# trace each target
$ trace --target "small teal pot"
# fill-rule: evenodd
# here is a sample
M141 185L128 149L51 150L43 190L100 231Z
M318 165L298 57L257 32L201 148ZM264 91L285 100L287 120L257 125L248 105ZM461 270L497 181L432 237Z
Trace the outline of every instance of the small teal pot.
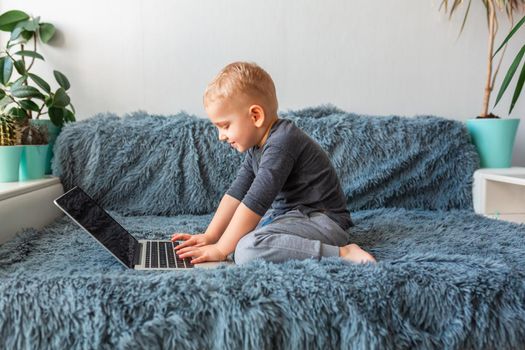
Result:
M15 182L19 180L19 167L22 153L24 146L20 145L15 146L0 146L0 182Z
M49 145L24 145L20 161L19 174L19 180L22 181L37 179L43 178L45 174L47 154L48 149Z
M473 143L476 147L480 157L480 168L507 168L511 166L513 149L517 130L519 125L520 119L507 119L485 118L467 120L467 128L471 136Z
M53 150L54 145L59 133L60 133L62 128L56 126L48 119L36 119L29 121L33 124L38 125L42 125L47 126L48 136L48 142L49 146L47 152L46 159L46 163L45 174L52 174L51 163L54 155Z

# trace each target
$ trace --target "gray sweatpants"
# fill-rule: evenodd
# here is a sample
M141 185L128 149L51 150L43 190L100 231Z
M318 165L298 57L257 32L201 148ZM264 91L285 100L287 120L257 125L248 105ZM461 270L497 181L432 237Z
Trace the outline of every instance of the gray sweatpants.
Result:
M254 230L242 237L237 244L233 257L236 264L243 264L258 258L273 262L281 262L292 259L306 259L313 258L318 260L323 256L339 256L339 247L349 244L349 234L325 214L321 212L313 212L309 216L300 211L296 209L277 216L271 209L266 213Z

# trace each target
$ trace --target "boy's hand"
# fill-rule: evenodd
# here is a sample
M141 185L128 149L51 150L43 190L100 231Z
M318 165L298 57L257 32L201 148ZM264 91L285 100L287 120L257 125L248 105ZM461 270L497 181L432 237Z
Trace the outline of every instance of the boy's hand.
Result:
M187 233L176 233L172 235L171 240L173 242L179 240L183 240L186 242L181 243L175 247L176 252L181 248L188 246L203 246L209 244L216 243L210 237L203 234L196 234L192 235Z
M179 257L183 259L188 257L192 257L191 263L194 264L209 261L223 261L227 259L227 254L225 254L219 250L216 244L210 244L212 245L196 246L191 246L184 248L180 249L177 253Z

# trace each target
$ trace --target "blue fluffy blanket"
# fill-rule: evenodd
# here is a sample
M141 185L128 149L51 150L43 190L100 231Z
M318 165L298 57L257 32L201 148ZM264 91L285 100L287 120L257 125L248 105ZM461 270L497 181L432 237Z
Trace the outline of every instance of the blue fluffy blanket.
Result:
M55 146L54 173L60 175L66 189L78 184L105 207L129 215L157 215L206 214L215 210L221 198L233 180L244 156L224 143L219 142L216 128L207 119L190 116L183 112L169 117L136 112L121 118L113 114L101 114L84 121L68 125L62 132ZM327 106L280 113L280 117L292 120L326 150L340 177L350 210L396 207L431 209L472 208L471 192L472 174L479 162L475 149L470 143L466 129L461 122L428 116L414 118L361 116L343 111L333 106Z
M13 240L0 246L0 348L94 348L275 349L322 349L333 348L380 349L483 349L517 349L525 342L525 226L488 219L471 212L471 176L478 162L462 123L431 117L406 118L358 116L327 107L291 112L285 114L324 146L338 170L356 226L349 230L352 240L374 254L379 262L375 265L354 265L335 258L286 262L279 265L258 260L239 267L179 272L144 272L127 270L65 216L42 230L24 230ZM204 232L218 201L233 178L242 157L219 144L209 122L182 114L172 117L148 116L138 113L122 118L104 114L66 127L56 143L54 171L60 175L66 188L78 183L110 209L112 215L137 238L167 238L173 232Z

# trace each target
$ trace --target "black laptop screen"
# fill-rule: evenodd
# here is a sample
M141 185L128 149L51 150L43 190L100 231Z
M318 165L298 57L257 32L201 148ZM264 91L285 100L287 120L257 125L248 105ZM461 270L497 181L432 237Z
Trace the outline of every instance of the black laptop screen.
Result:
M138 241L131 235L90 197L82 190L78 186L56 199L56 203L79 224L83 227L96 239L118 258L122 263L130 268L134 268L134 252L138 245Z

